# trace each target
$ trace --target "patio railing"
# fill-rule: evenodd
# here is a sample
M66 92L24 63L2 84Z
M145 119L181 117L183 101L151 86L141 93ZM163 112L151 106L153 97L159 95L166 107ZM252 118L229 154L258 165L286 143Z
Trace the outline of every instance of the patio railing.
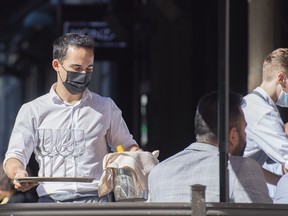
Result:
M3 216L69 216L95 216L99 215L104 216L117 216L121 215L126 216L185 216L189 215L192 216L203 216L207 215L212 216L218 216L222 215L229 216L273 216L284 216L288 215L288 204L270 204L236 203L213 203L205 202L205 187L200 185L194 185L192 188L192 196L193 198L191 202L181 203L159 203L137 202L121 202L99 203L90 204L86 203L77 204L75 203L63 203L59 204L51 203L20 203L0 205L0 215Z

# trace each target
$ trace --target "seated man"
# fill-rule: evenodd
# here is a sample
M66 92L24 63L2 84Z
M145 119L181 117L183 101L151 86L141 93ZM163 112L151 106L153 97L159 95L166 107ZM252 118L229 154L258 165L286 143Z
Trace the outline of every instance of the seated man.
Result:
M220 193L219 190L219 167L218 130L218 92L213 92L202 97L199 102L196 113L195 120L195 132L197 141L182 151L158 164L154 167L149 175L148 181L149 197L149 202L191 202L191 185L198 184L206 185L206 202L219 202ZM246 122L241 107L243 100L241 96L236 94L230 93L229 106L229 153L230 161L228 166L229 172L229 201L240 203L271 203L272 201L269 196L268 191L262 170L256 161L249 158L242 157L246 144L246 136L245 132Z

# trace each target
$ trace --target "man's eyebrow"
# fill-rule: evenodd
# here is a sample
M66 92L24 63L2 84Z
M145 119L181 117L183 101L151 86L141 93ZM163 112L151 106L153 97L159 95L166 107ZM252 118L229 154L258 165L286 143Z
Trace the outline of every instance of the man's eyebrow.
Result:
M75 66L80 67L83 65L75 64L71 64L71 66ZM89 65L87 66L89 67L93 67L95 65L93 64Z
M72 64L69 66L78 66L78 67L82 65L76 64Z

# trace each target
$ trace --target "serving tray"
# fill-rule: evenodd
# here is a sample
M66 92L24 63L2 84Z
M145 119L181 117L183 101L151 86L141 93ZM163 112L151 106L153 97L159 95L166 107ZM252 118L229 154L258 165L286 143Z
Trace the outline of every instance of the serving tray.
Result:
M20 183L26 183L49 182L91 182L96 179L93 178L77 177L23 177L25 178L20 178L14 179Z

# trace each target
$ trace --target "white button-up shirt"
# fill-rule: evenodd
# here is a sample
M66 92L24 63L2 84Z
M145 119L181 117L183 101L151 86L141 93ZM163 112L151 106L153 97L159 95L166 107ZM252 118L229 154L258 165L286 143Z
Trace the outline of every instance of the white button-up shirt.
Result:
M268 94L262 89L262 88L258 87L254 90L261 94L263 98L253 93L246 96L244 98L246 101L246 105L243 106L243 110L247 124L246 130L247 138L247 144L244 155L245 156L251 157L258 161L259 165L263 165L268 158L269 157L275 161L281 164L288 162L288 137L284 130L284 124L278 111L276 105Z
M122 112L110 98L101 96L86 89L81 100L72 105L64 102L59 97L52 86L49 93L23 105L20 110L16 119L5 158L4 163L10 158L16 158L23 163L26 168L32 153L36 148L35 133L36 129L40 128L55 129L81 129L85 131L86 149L83 155L78 158L78 177L84 177L95 178L95 182L89 183L45 182L39 184L37 191L39 196L60 192L87 192L96 191L100 177L103 171L102 164L103 157L108 153L108 146L110 146L111 150L115 152L117 145L122 144L124 148L136 143L129 131L125 122L122 117ZM53 176L58 177L63 176L64 158L58 155L54 156ZM74 173L74 162L73 157L67 157L67 177L73 177ZM50 171L50 158L45 156L45 172L47 175ZM39 176L41 176L42 170L42 158L35 153L37 162L40 164Z

